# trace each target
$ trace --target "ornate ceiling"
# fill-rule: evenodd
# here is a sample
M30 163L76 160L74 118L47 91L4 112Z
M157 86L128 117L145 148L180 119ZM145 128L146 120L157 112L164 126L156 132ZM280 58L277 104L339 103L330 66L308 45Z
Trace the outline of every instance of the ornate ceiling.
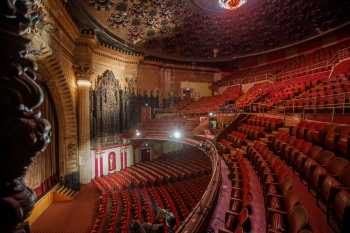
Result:
M74 0L74 6L80 8L83 13L76 18L83 27L95 27L112 37L145 54L167 58L171 58L195 61L229 59L250 55L290 45L315 36L349 22L350 18L350 0L344 0L229 0L95 0ZM233 9L228 10L219 5L219 1L230 5Z

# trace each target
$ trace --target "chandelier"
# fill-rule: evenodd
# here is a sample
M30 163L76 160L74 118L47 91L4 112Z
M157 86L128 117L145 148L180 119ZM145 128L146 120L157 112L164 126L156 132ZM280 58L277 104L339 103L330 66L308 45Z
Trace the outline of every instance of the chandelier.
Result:
M232 10L236 9L240 7L246 3L247 3L247 0L219 0L219 3L220 7L224 8L225 9Z

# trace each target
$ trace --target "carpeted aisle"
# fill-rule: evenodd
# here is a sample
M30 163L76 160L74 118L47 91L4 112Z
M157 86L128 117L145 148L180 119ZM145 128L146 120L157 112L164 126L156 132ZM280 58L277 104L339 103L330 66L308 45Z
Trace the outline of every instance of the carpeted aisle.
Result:
M89 227L92 224L96 208L99 192L95 186L91 184L80 187L82 188L78 195L73 201L64 203L53 203L39 218L31 227L31 232L34 233L86 233Z

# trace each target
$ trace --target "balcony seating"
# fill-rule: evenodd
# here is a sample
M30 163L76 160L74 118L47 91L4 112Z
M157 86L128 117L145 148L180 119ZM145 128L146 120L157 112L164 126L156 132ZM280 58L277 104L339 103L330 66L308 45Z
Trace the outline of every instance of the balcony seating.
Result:
M283 126L283 120L279 118L267 117L265 117L253 115L249 117L249 118L247 121L248 124L265 127L267 129L270 131L273 131L278 129L278 128Z
M182 109L183 114L184 113L191 113L189 114L198 113L219 112L220 108L220 106L222 106L226 105L228 101L234 101L240 96L241 92L241 86L239 85L233 85L235 86L230 86L226 88L224 92L220 95L212 96L208 96L202 97L198 100L193 102Z
M267 146L260 142L256 142L252 147L248 145L247 152L248 158L254 166L261 183L263 185L267 215L267 232L299 232L304 230L311 231L308 214L305 208L303 207L297 194L293 188L293 183L289 176L284 164L269 150Z
M244 83L255 82L261 80L266 80L267 74L271 74L275 75L278 81L294 78L304 75L309 74L325 71L329 71L332 66L332 62L336 61L337 55L342 53L345 49L349 47L349 41L345 41L335 45L329 46L325 48L321 48L316 51L306 54L302 54L299 56L284 60L280 61L273 62L263 65L256 66L256 67L249 65L238 71L231 74L227 74L215 85L220 86L224 86L228 83Z
M306 140L331 150L343 156L348 156L350 149L349 143L350 133L350 128L347 126L332 124L308 121L303 121L296 126L290 128L290 134Z
M286 109L287 111L300 112L306 109L306 111L313 111L320 110L327 111L327 107L329 108L328 111L334 106L341 110L344 104L350 104L350 94L349 96L350 88L350 74L345 74L330 80L328 79L324 80L319 84L301 94L296 98L290 100L285 103Z
M339 232L344 226L344 219L349 219L350 217L347 211L350 207L349 197L350 183L350 176L349 174L350 164L349 160L335 155L334 153L314 144L311 145L303 139L295 139L284 132L277 134L271 145L276 153L290 165L307 183L310 191L316 195L316 198L320 207L327 212L328 221L331 226ZM308 143L309 148L302 152L300 147L296 148L296 140L300 140L304 143ZM288 154L288 148L292 148L292 153ZM299 132L295 128L292 133Z
M184 135L191 135L192 130L194 130L194 128L198 126L199 122L199 118L191 118L173 117L173 115L170 119L169 117L164 117L159 119L155 119L147 121L142 124L141 125L139 129L143 137L152 136L156 136L167 137L176 129L181 130Z
M264 134L265 128L260 126L256 126L245 124L243 124L238 127L238 130L243 133L246 134L249 139L256 139L263 136Z
M245 134L238 131L234 131L232 132L227 136L227 140L231 142L234 147L239 147L244 144L244 139L245 141L246 136Z
M333 196L328 204L327 211L327 219L328 221L336 231L337 232L348 232L350 229L350 225L349 221L350 215L350 193L342 190L338 192Z
M245 171L247 170L247 165L243 156L240 152L234 152L236 153L224 155L224 159L229 169L230 173L229 177L231 180L232 187L231 192L231 198L229 208L226 212L225 217L225 229L219 229L219 233L242 232L251 232L251 223L250 214L252 213L251 200L252 199L250 191L249 182L249 177Z
M236 101L235 106L238 109L243 109L247 107L251 104L253 103L260 98L267 94L271 86L271 83L267 82L262 82L264 83L256 84L252 87Z

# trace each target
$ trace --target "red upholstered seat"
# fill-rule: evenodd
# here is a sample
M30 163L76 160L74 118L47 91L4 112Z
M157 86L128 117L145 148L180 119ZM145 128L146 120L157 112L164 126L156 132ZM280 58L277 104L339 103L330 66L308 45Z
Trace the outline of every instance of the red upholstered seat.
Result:
M348 166L344 168L343 172L340 176L340 178L339 178L344 185L348 188L350 188L350 163Z
M339 133L336 126L334 125L329 125L326 130L325 143L326 148L330 150L334 150L335 148L336 138L337 138Z
M297 191L295 190L288 190L290 191L285 194L285 202L284 200L285 207L287 211L288 212L292 210L293 208L299 204L301 204L300 199L300 197Z
M317 166L315 170L313 172L311 177L311 181L310 185L313 189L317 191L319 188L323 179L325 178L327 174L327 170L320 166Z
M350 224L349 217L350 219L349 213L350 215L350 193L346 191L342 190L338 192L337 192L333 200L330 200L330 202L328 206L327 216L328 220L332 227L338 231L344 232L348 232L345 230L349 230Z
M341 153L344 154L349 154L350 134L350 128L345 128L341 130L340 134L339 139L336 143L337 150Z
M325 150L324 150L319 153L319 155L314 159L322 166L328 166L329 162L335 157L335 154L333 152Z
M309 222L309 216L306 210L303 206L299 205L298 205L294 207L292 211L289 212L288 217L288 221L289 225L288 229L288 233L298 233L303 230L308 230L310 229Z
M342 175L340 174L343 174L344 169L349 165L349 161L346 159L339 157L335 157L331 159L327 167L328 172L333 175L338 176L338 177Z
M319 190L319 196L322 201L326 204L330 201L329 200L332 190L333 189L337 188L341 186L341 183L337 180L334 178L330 176L326 176L323 181L320 185Z

